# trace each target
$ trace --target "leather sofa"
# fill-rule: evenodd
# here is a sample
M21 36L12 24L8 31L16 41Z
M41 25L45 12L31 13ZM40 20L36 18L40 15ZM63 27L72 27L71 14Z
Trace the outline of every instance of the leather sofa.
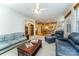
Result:
M58 30L55 32L55 36L58 38L56 39L63 39L64 37L64 31L62 30Z
M45 36L45 40L47 43L51 43L55 42L56 39L63 39L64 37L64 31L63 30L59 30L54 33L56 34L52 34L49 36Z
M16 33L7 34L3 35L0 35L0 55L6 52L20 44L24 43L25 41L26 43L27 38L24 36L22 32L18 32Z
M45 39L46 42L50 44L50 43L54 43L56 38L56 36L46 36Z
M69 37L65 39L65 38L58 40L60 39L56 39L56 55L59 56L79 56L79 33L74 32L72 33L68 36Z

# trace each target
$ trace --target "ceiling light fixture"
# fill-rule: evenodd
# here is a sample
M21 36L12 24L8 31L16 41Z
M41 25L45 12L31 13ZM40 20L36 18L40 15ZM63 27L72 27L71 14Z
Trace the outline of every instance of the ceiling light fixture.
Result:
M38 15L43 11L47 9L41 8L40 9L40 4L38 3L37 2L35 9L33 9L33 13L37 15Z
M48 29L48 26L45 26L45 29Z

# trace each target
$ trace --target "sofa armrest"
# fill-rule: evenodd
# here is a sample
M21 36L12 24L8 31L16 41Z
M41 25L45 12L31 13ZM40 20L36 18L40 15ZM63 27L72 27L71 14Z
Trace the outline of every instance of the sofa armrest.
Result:
M75 44L71 39L68 39L69 43L79 52L79 45Z
M68 38L59 38L58 40L64 41L68 41Z

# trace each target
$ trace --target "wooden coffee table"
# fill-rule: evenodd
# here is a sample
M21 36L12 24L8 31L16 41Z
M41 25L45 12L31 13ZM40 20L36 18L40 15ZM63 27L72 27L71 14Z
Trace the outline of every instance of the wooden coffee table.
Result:
M33 43L33 46L29 48L28 49L25 45L25 43L19 46L18 47L18 56L34 56L42 46L42 41L40 40L39 39L38 43Z

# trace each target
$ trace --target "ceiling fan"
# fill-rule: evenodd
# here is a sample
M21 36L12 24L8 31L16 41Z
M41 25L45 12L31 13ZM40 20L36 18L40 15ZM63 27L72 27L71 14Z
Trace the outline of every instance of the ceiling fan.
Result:
M40 4L38 3L37 2L35 9L33 9L33 13L37 15L38 15L45 10L47 9L43 8L40 8Z

